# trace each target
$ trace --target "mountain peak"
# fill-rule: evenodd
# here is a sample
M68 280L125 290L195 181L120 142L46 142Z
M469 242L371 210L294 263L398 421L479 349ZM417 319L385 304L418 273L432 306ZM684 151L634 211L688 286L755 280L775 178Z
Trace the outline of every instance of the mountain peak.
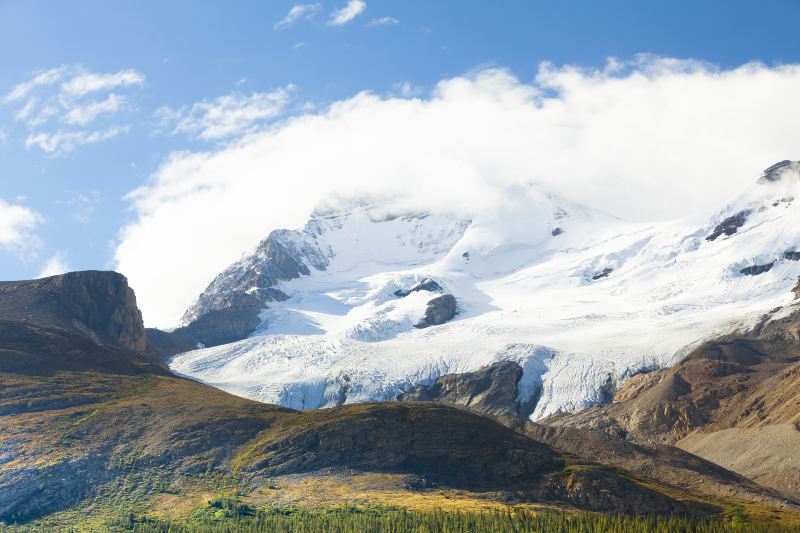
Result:
M780 181L787 172L793 172L796 174L800 174L800 161L782 160L770 166L763 171L761 177L759 178L759 182L775 182Z

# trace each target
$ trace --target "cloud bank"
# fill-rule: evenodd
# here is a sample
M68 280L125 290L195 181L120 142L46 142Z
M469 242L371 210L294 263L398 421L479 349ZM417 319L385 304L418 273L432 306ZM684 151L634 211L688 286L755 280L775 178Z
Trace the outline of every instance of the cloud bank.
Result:
M532 181L553 192L623 217L642 220L675 217L720 204L756 178L761 169L780 159L797 158L797 117L800 113L800 65L769 67L753 63L728 71L694 61L641 57L629 62L610 61L600 70L542 64L535 79L528 83L501 69L489 69L442 81L424 98L361 93L319 111L275 123L270 128L205 152L172 154L150 178L148 183L128 196L135 218L121 231L115 255L118 269L130 278L148 325L174 326L183 311L216 274L275 227L300 227L313 207L332 198L362 195L390 196L413 208L478 214L501 204L509 188Z

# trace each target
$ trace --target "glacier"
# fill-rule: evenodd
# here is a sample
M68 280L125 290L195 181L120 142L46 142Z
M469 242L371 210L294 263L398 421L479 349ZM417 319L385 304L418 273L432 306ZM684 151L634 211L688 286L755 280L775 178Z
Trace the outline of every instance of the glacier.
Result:
M171 370L244 397L303 410L355 402L392 400L419 384L429 384L442 374L468 372L500 360L514 360L524 369L518 392L521 401L538 397L530 419L539 419L558 412L579 410L608 400L608 391L636 373L672 365L705 339L749 327L792 304L800 271L800 227L800 163L783 162L767 170L759 180L720 209L675 220L652 223L628 222L555 196L535 186L517 188L499 208L471 214L400 212L381 202L355 202L343 207L316 211L303 229L276 233L301 264L295 278L269 277L269 284L288 298L270 299L260 312L261 325L247 338L231 343L178 354L169 361ZM208 302L223 301L234 287L247 293L266 289L253 283L272 268L261 247L249 251L209 286L186 316L195 317ZM434 293L422 290L401 298L393 294L429 277L458 301L458 315L447 323L423 329L414 328Z

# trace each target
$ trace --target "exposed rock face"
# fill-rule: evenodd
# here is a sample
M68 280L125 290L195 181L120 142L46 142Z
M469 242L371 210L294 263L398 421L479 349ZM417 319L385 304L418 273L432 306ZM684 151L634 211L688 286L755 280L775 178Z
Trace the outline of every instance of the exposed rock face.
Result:
M192 343L190 339L174 332L168 332L153 328L146 328L149 345L163 357L168 357L180 353L196 349L197 343Z
M237 341L246 337L260 325L259 313L261 308L249 308L229 308L208 312L184 327L176 329L172 334L181 338L193 344L201 344L205 346L214 346Z
M424 316L414 327L421 329L436 325L443 324L453 318L457 312L457 303L455 298L450 294L445 294L429 301Z
M729 217L728 217L715 227L712 233L706 237L706 241L713 241L724 234L724 235L729 236L735 234L746 222L751 212L748 208Z
M275 300L281 301L286 299L286 295L273 287L280 281L286 281L310 274L309 265L321 271L328 266L328 259L319 248L302 233L288 230L276 230L258 244L254 252L241 261L235 263L218 275L198 298L197 302L185 313L182 319L183 324L187 325L208 312L231 308L263 307L265 303Z
M555 227L551 232L551 235L555 237L556 236L560 235L563 233L563 229L559 227Z
M435 292L439 292L443 290L441 286L435 281L429 278L425 278L425 279L408 289L395 291L394 295L398 297L405 297L414 292L423 291Z
M435 401L468 407L473 410L498 417L527 418L535 407L536 397L527 404L520 404L517 399L519 382L524 372L519 364L513 361L500 361L488 366L484 367L473 372L440 376L433 384L420 386L402 396L402 400L421 401Z
M796 261L800 261L800 252L796 251L786 251L784 255L784 258L788 260Z
M798 282L796 286L794 287L793 292L795 295L795 299L800 299L800 278L798 278Z
M48 328L57 328L85 336L98 343L140 352L147 350L147 339L141 315L136 303L135 295L129 286L125 277L115 272L84 271L64 274L41 279L26 281L0 282L0 320L16 321Z
M740 269L741 274L756 276L769 271L774 267L775 261L769 263L761 265L754 265Z
M212 346L242 339L254 331L259 324L258 314L269 302L286 300L289 296L273 286L281 281L286 281L310 274L310 268L324 271L328 264L328 258L306 233L286 230L276 230L260 243L253 252L218 275L185 313L182 319L183 327L174 332L193 344L201 343L207 346Z
M791 168L797 170L800 165L796 162L789 160L783 160L771 166L764 170L760 179L762 181L778 181L782 176L783 172Z

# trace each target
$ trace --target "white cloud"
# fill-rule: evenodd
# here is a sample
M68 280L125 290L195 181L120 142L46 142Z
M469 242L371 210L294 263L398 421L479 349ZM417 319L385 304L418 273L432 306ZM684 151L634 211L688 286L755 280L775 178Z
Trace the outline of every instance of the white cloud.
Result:
M63 252L59 252L47 259L36 278L43 278L61 274L71 271L70 267L65 258L65 254Z
M64 93L77 97L81 97L93 92L113 89L122 86L139 86L143 85L145 78L142 74L133 69L129 69L110 74L104 74L86 73L77 75L68 81L62 84L61 88Z
M330 24L336 26L344 25L351 21L365 10L367 6L366 2L363 0L349 0L347 4L343 8L332 11L330 18Z
M26 146L30 147L37 146L50 155L63 155L81 145L93 143L108 139L127 131L129 126L118 123L119 116L127 107L128 96L108 92L114 89L130 92L129 87L140 87L144 82L144 76L136 70L127 69L114 73L94 73L79 65L66 65L37 74L32 78L15 86L4 98L17 106L14 116L16 120L24 123L28 131ZM63 123L72 126L69 130L63 129ZM101 121L106 124L88 126Z
M396 25L400 23L395 17L384 16L386 17L375 18L371 20L367 25L372 27L377 26L385 26Z
M0 129L0 145L6 144L8 141L8 134L2 129Z
M273 28L275 30L279 30L291 26L300 19L309 20L322 9L322 5L318 3L313 4L301 4L293 6L285 17L276 23Z
M0 198L0 249L5 249L20 253L36 247L38 243L38 239L33 231L43 220L39 214L25 206L11 204Z
M172 133L185 133L206 140L215 140L233 137L250 132L265 120L274 118L280 115L288 102L294 89L293 84L270 92L257 92L247 95L236 92L210 100L204 100L195 104L189 108L174 110L167 106L158 109L155 114L160 120L162 130L171 129Z
M526 84L504 70L486 70L440 82L426 98L382 97L364 92L318 111L292 118L261 132L207 152L172 154L151 177L147 184L129 196L136 218L122 230L115 255L118 269L130 278L149 325L173 326L187 306L217 273L274 228L300 226L315 205L336 195L381 194L418 209L453 210L469 214L496 207L507 198L509 188L532 180L548 190L627 218L648 219L678 216L717 206L755 179L762 169L777 160L798 157L796 117L800 115L800 65L769 67L753 63L730 71L678 60L643 58L630 63L611 62L601 71L543 64L535 81Z
M16 85L6 96L6 100L10 102L21 100L28 96L30 92L38 87L52 85L58 82L68 71L68 67L63 67L54 68L37 74L31 79Z
M79 146L97 143L111 139L122 134L127 133L129 127L112 127L104 130L86 131L69 131L61 130L51 133L44 133L30 134L25 141L26 148L37 147L49 154L54 155L62 155L70 153Z
M68 124L79 125L85 125L95 120L99 115L112 114L117 112L125 102L125 98L112 93L106 99L92 101L85 104L72 107L64 116L63 121Z

